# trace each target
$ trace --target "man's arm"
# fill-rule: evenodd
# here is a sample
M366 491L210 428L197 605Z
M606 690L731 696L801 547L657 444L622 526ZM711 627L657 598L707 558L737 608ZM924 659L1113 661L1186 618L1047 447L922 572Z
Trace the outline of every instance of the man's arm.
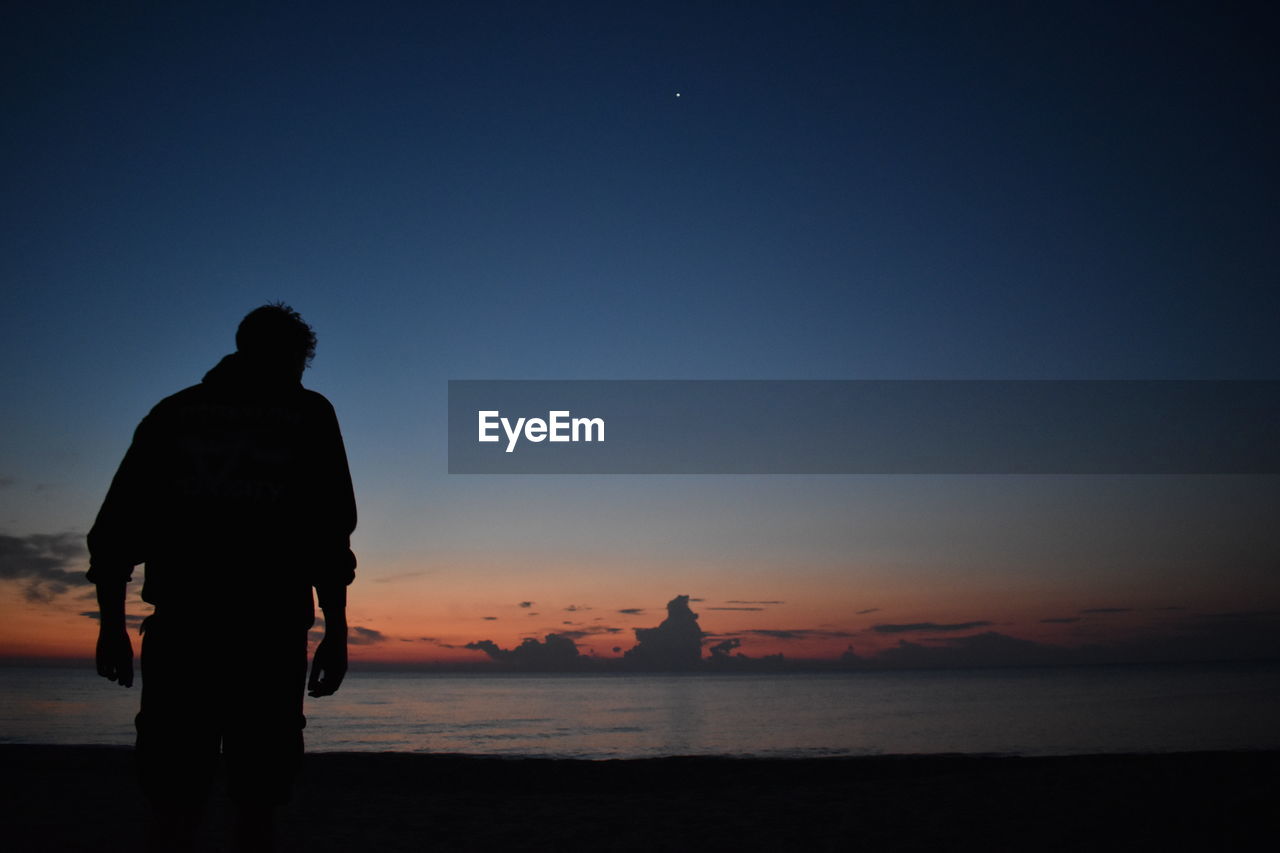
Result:
M125 687L130 687L133 682L133 648L127 631L125 615L125 594L127 581L118 578L99 581L97 585L97 597L99 608L99 633L96 648L96 664L98 674Z
M133 649L127 630L125 615L125 594L134 566L145 561L145 550L142 518L150 473L150 447L154 428L150 414L138 426L132 442L113 479L87 540L91 566L85 577L96 586L99 609L99 634L96 647L96 665L98 674L127 688L133 683Z
M331 695L338 690L346 674L348 665L347 585L353 581L356 560L350 549L350 536L356 525L356 509L353 489L344 445L336 416L329 402L320 396L323 405L321 415L321 442L318 455L318 474L317 493L323 496L317 515L317 547L312 568L312 580L325 623L325 634L315 652L308 687L309 695L316 697Z
M317 593L325 623L325 633L315 652L308 687L309 695L313 697L332 695L341 685L348 667L348 653L347 648L348 630L346 612L346 585L339 582L317 584Z

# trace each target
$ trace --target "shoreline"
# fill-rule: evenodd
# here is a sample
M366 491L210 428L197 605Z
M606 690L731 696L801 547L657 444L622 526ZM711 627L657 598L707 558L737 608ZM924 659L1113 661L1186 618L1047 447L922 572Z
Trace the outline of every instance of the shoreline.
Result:
M1280 788L1280 750L1024 757L963 754L803 758L681 757L598 760L411 753L309 752L293 801L281 814L281 851L404 850L612 850L643 851L770 850L845 850L863 844L882 849L1013 849L1070 850L1184 848L1270 850L1276 825L1272 813ZM136 851L142 844L145 808L133 782L130 747L0 744L9 828L2 837L23 841L10 849ZM216 785L207 825L211 851L227 850L227 804Z

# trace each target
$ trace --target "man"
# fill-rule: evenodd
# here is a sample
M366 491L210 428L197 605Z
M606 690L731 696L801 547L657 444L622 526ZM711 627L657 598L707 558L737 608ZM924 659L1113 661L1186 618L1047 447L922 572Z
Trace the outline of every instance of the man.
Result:
M304 683L314 698L336 692L347 669L346 587L354 577L355 560L348 543L357 519L352 487L338 422L329 401L301 385L301 375L315 353L315 334L293 309L278 303L259 307L244 318L236 332L236 352L223 358L198 384L162 400L139 425L88 537L91 581L96 584L100 615L97 661L98 674L128 687L133 681L133 654L125 620L125 590L135 565L146 563L142 598L156 609L143 623L141 711L136 719L139 780L152 806L151 850L181 850L190 845L221 751L231 800L238 806L237 841L242 850L271 850L274 808L287 799L302 753ZM313 587L324 615L325 631L307 681L307 634L314 621Z

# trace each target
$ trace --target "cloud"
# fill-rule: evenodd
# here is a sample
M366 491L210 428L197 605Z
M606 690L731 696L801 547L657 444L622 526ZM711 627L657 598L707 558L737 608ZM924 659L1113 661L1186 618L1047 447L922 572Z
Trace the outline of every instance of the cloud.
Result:
M526 609L531 608L535 602L529 601L522 601L518 603L518 607Z
M1158 629L1123 641L1083 646L1074 650L1083 661L1088 663L1194 661L1240 661L1280 659L1280 611L1271 610L1202 613L1175 616L1163 622Z
M388 638L380 632L376 630L360 626L353 626L348 639L349 643L355 645L367 645L385 642Z
M387 576L371 578L372 582L377 583L390 583L421 576L426 575L426 571L415 571Z
M786 602L778 600L729 600L725 603L733 605L782 605Z
M717 644L713 645L709 648L710 656L711 660L720 660L727 659L732 651L741 645L741 640L736 637L730 637Z
M878 612L882 609L878 607L874 607L856 611L856 615L865 615Z
M643 608L624 608L615 612L625 615L638 615L645 612Z
M782 640L833 639L848 638L856 636L858 632L837 631L821 629L753 629L737 633L748 634Z
M145 617L141 614L125 614L125 620L127 625L134 626L139 626ZM78 614L94 620L100 620L100 612L95 609L90 611L83 611Z
M878 633L938 632L964 631L993 624L989 621L971 621L973 622L941 624L932 622L901 624L881 624L872 626L872 630Z
M468 643L463 648L481 651L495 659L501 659L506 655L512 654L511 652L500 647L492 641L487 639Z
M898 645L863 661L862 665L878 668L961 667L1224 661L1274 660L1280 657L1280 610L1260 610L1176 616L1160 628L1126 639L1070 647L1035 642L993 632L965 636L932 638L928 645L901 640Z
M558 635L577 640L594 635L611 634L623 633L623 628L600 626L588 626L579 629L568 631L561 631L557 632Z
M624 654L624 658L629 664L646 669L673 670L689 669L697 666L701 659L701 645L704 634L697 622L698 616L689 607L690 598L686 595L679 595L667 603L667 617L658 627L634 629L638 644Z
M1280 616L1280 611L1274 610L1263 610L1259 611L1238 611L1214 613L1206 613L1196 614L1195 618L1213 620L1244 620L1249 621L1261 618L1268 619Z
M1041 623L1048 624L1064 624L1075 623L1081 621L1081 617L1055 617L1053 618L1047 618L1039 620Z
M584 659L579 653L573 640L562 634L550 633L541 641L531 637L523 640L520 645L512 649L503 649L491 640L483 640L465 644L464 648L483 652L492 659L517 669L533 671L558 671L577 668Z
M1085 614L1108 614L1132 612L1134 608L1120 608L1104 607L1102 608L1093 608L1081 609L1078 613Z
M995 632L987 632L969 636L944 638L939 645L923 645L900 639L898 646L883 650L869 661L873 666L889 668L941 668L974 667L1027 666L1070 662L1071 654L1064 648L1022 639Z
M587 611L592 609L591 607L572 604L562 609L566 612L572 612Z
M392 638L377 630L361 626L351 626L348 635L348 643L352 645L372 645L390 641ZM317 642L323 638L325 626L323 617L319 617L313 627L308 633L308 639L312 642ZM415 639L397 638L407 642L415 642L420 641L435 642L434 638L423 637Z
M0 534L0 580L11 580L25 583L24 594L29 601L45 603L77 586L89 585L82 568L86 555L83 535L70 533L54 534L31 534L19 537Z
M16 481L12 478L8 477L0 477L0 488L6 488L10 487L14 485Z
M759 612L765 609L762 607L738 607L709 607L704 609L711 611L746 611Z
M484 616L480 617L485 621L497 621L498 617L494 616Z

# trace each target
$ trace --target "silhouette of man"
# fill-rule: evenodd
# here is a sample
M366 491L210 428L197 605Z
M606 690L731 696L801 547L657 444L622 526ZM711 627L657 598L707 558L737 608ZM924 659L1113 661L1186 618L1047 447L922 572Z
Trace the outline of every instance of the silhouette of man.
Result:
M291 307L278 303L260 307L245 316L236 333L236 352L223 358L198 384L162 400L140 423L88 536L91 561L88 577L96 585L101 619L96 653L98 674L127 687L133 682L133 652L125 620L125 590L135 565L146 563L142 598L156 609L143 623L141 710L136 719L138 773L152 810L150 850L183 850L191 844L221 752L230 797L237 807L237 842L241 850L271 850L275 807L287 800L301 758L304 686L313 697L334 694L347 672L346 588L354 576L355 559L348 544L357 514L339 423L327 399L301 385L301 375L315 353L315 334ZM314 622L313 587L324 615L325 631L307 679L307 632Z

